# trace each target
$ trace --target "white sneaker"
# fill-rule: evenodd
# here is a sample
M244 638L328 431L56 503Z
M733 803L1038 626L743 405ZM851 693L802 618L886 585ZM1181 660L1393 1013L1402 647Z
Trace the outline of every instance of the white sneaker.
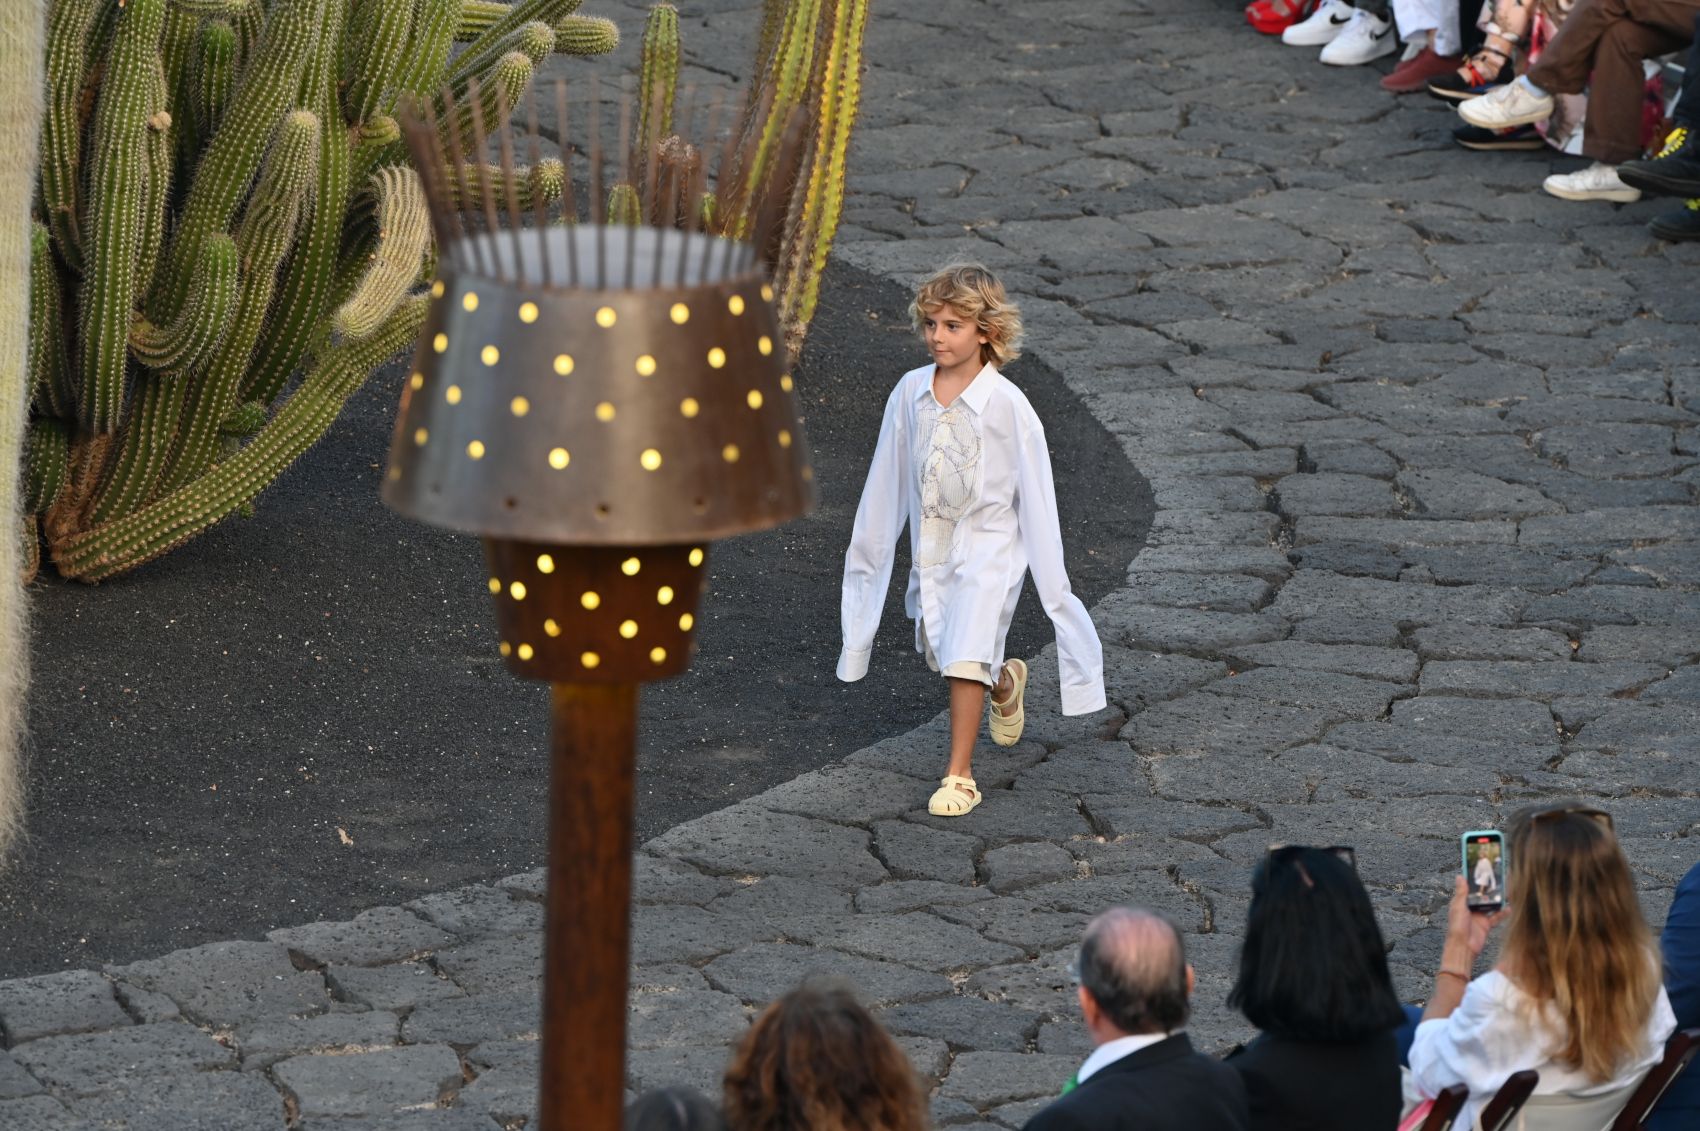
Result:
M1549 95L1538 95L1532 92L1520 81L1514 81L1479 96L1461 101L1457 107L1458 114L1471 125L1489 129L1506 129L1543 121L1552 116L1556 101Z
M1349 22L1340 33L1323 47L1320 57L1321 63L1339 66L1361 65L1394 52L1399 48L1391 20L1381 18L1361 9L1355 9Z
M1309 18L1284 30L1281 37L1283 43L1295 46L1323 46L1337 37L1350 22L1356 9L1344 0L1325 0Z
M1555 197L1576 201L1605 201L1629 204L1640 199L1641 191L1624 183L1619 177L1617 167L1596 161L1583 170L1568 174L1557 174L1547 177L1543 183L1544 190Z

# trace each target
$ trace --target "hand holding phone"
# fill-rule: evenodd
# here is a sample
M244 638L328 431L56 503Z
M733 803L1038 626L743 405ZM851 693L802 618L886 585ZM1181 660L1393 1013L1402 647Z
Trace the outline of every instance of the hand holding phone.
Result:
M1462 871L1467 886L1466 903L1471 911L1490 914L1501 909L1505 900L1504 892L1507 861L1503 834L1497 830L1475 830L1463 833L1460 839Z

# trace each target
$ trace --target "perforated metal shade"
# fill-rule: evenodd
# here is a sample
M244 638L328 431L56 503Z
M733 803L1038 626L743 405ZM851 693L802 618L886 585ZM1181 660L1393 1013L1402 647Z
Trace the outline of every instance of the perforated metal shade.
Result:
M497 538L549 545L633 546L692 543L769 527L804 513L812 503L811 477L769 286L749 249L701 234L645 228L568 229L560 226L467 238L479 246L446 256L398 414L383 497L387 505L415 520ZM454 264L483 263L482 272Z

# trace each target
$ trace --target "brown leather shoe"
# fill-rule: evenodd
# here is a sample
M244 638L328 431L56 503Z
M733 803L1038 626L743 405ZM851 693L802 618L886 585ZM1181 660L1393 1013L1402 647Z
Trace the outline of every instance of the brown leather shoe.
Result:
M1461 64L1461 55L1442 56L1435 54L1432 48L1424 48L1415 56L1399 65L1389 74L1380 80L1381 88L1393 93L1410 93L1425 90L1430 81L1442 75L1455 72Z

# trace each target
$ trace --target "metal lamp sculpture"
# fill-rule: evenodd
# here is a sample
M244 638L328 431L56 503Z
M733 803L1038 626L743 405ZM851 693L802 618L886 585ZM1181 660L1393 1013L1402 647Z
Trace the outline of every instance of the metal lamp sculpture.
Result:
M810 508L810 476L760 248L772 233L773 209L743 243L692 230L707 184L701 161L690 167L696 183L656 187L652 197L687 203L683 228L579 225L569 176L560 217L517 207L511 138L500 136L503 177L460 158L486 149L474 89L471 113L415 116L406 131L430 201L442 259L412 373L403 394L382 497L409 518L482 536L504 660L513 674L554 684L539 1126L547 1131L613 1131L620 1125L624 1078L637 687L688 667L711 540L781 524ZM589 171L591 218L600 212L600 154ZM505 179L509 204L500 218L496 197Z

